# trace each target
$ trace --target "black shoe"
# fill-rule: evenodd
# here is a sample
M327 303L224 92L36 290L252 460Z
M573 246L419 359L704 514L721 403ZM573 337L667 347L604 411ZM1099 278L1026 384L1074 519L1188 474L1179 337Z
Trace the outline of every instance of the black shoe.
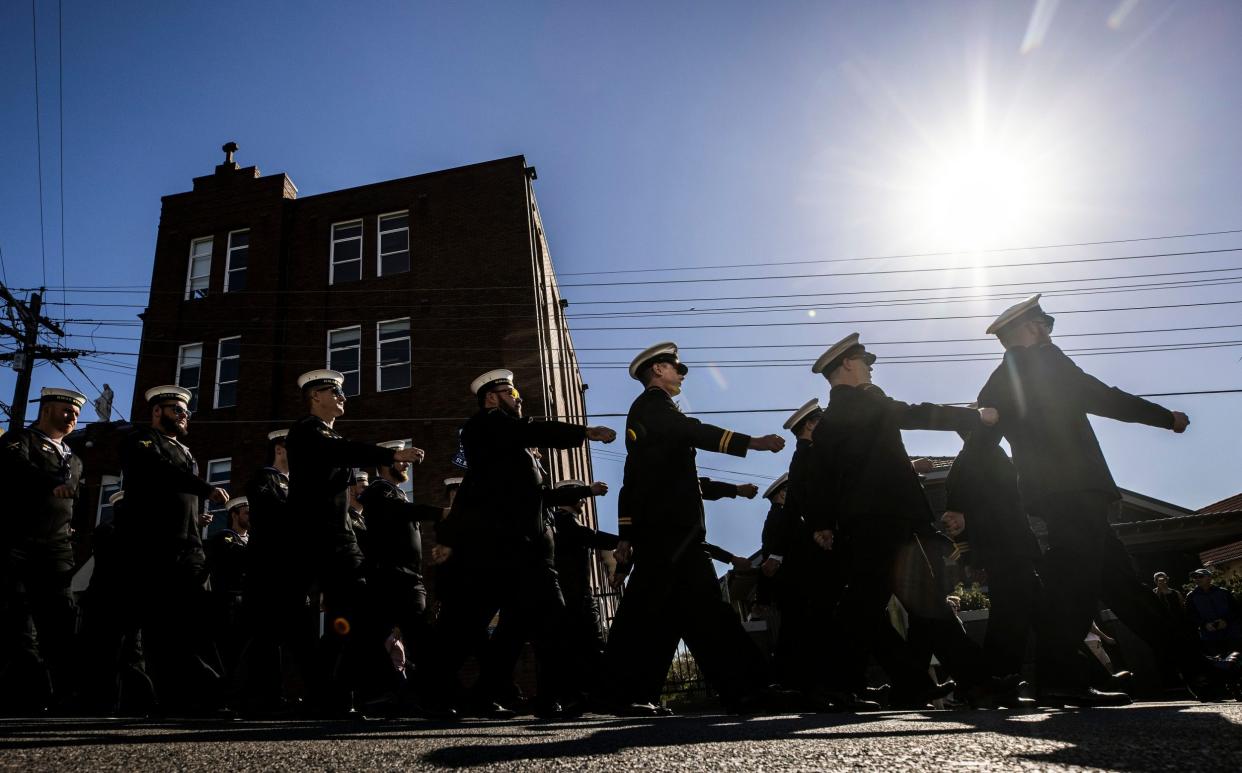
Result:
M803 693L803 699L806 705L806 710L818 713L854 713L881 710L881 706L878 702L861 698L852 692L825 690L818 690L810 692Z
M532 714L536 717L544 720L559 719L564 717L564 710L561 704L555 700L547 700L536 698L531 704Z
M806 712L805 699L801 694L793 691L775 689L768 687L725 704L726 711L731 714L746 715L800 713Z
M930 704L934 701L949 697L958 687L952 679L948 681L911 691L894 688L890 693L889 708L903 710L922 710L933 708Z
M516 712L495 701L486 701L468 707L465 711L466 715L478 718L493 719L511 719L516 716Z
M1133 702L1128 694L1117 692L1105 692L1092 688L1069 688L1063 689L1053 688L1040 693L1038 703L1043 706L1057 707L1072 706L1080 708L1087 708L1121 706L1129 705Z
M973 709L984 709L993 708L999 705L1014 707L1023 705L1020 691L1025 684L1017 673L1001 677L991 677L985 681L964 690L957 690L957 699Z
M648 717L661 715L661 708L650 703L638 702L626 704L617 704L609 709L605 712L621 717Z

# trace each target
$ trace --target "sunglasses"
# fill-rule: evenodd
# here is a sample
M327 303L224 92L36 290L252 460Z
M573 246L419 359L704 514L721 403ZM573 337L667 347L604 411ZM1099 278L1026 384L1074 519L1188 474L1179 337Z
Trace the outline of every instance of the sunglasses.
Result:
M175 415L180 416L184 416L188 418L192 416L192 412L182 405L175 404L174 404L160 406L164 410L170 411Z
M516 400L520 400L520 393L516 388L510 387L503 388L492 390L492 393L497 394L508 394Z
M326 391L331 393L336 397L345 397L344 393L340 386L335 386L327 387L318 391Z

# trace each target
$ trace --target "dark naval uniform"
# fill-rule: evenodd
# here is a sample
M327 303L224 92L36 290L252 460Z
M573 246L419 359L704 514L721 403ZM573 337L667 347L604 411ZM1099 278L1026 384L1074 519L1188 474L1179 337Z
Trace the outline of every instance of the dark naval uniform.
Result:
M141 598L139 602L145 658L160 702L167 707L184 704L196 706L218 704L220 687L219 666L207 632L206 561L197 520L204 498L210 495L213 487L197 476L198 466L187 446L149 426L133 430L122 442L120 451L126 519L117 536L125 543L124 551L133 559L133 578Z
M226 674L231 675L236 671L237 665L248 636L248 627L244 618L242 602L246 579L248 556L247 538L230 529L223 529L209 536L204 545L208 568L214 637Z
M365 550L370 564L369 576L384 629L400 628L410 660L422 659L427 630L426 609L426 589L423 578L423 550L420 521L437 522L441 516L442 508L411 503L403 490L386 479L377 477L361 495L368 545Z
M822 550L814 541L804 508L812 501L811 489L815 474L811 440L798 439L791 461L784 507L773 503L764 526L761 546L764 557L779 556L782 562L771 580L773 597L780 615L775 652L775 661L781 681L786 687L804 689L824 686L827 663L821 652L831 618L844 584L844 576L836 553Z
M253 636L247 651L247 698L254 708L272 708L279 705L282 691L282 656L306 677L317 628L317 613L308 606L310 578L305 556L309 546L306 522L288 507L289 477L275 467L266 467L253 475L246 485L245 492L250 505L249 558L245 581L244 603L248 609Z
M979 405L997 408L1001 421L989 434L994 439L1001 433L1009 441L1018 475L1018 488L1027 511L1047 524L1049 546L1041 573L1049 605L1049 631L1040 639L1042 686L1084 688L1088 674L1076 654L1100 603L1114 611L1126 626L1154 647L1161 656L1175 659L1184 676L1191 679L1202 671L1193 642L1168 619L1167 612L1136 574L1128 553L1107 522L1107 510L1120 496L1088 418L1088 414L1169 429L1175 422L1170 410L1107 385L1083 371L1054 344L1010 348L979 394Z
M858 386L838 385L831 388L830 400L813 434L814 480L810 502L801 507L813 531L831 529L834 533L834 550L845 568L847 582L833 619L834 632L842 646L840 688L854 690L869 653L884 641L887 616L884 611L890 596L896 594L911 615L926 627L935 653L964 688L980 685L987 677L979 647L970 641L943 601L944 596L933 573L937 554L930 549L933 515L917 473L913 469L900 432L904 429L972 431L980 426L978 411L924 403L912 405L890 398L875 384ZM926 669L907 654L889 653L885 665L897 693L917 694L927 684Z
M8 672L28 681L22 685L10 684L11 695L21 695L35 705L44 704L50 696L65 700L72 690L72 640L76 614L69 587L74 567L69 524L80 483L82 464L65 444L54 442L32 426L12 431L0 437L0 464L7 515L0 536L0 623L3 627L0 664L7 663ZM73 491L72 498L58 498L51 492L63 484Z
M618 535L594 529L582 523L573 512L558 506L552 513L555 538L555 564L566 605L565 628L567 653L571 661L566 688L579 695L589 693L602 672L605 643L599 603L590 582L591 570L596 561L596 550L614 550L618 541ZM551 492L568 498L572 502L592 496L589 486L566 486Z
M734 610L722 600L716 574L705 547L706 529L703 503L704 493L696 467L696 448L745 457L751 437L685 417L666 391L652 386L634 401L627 417L625 474L618 505L619 536L632 544L634 568L616 618L629 634L609 639L609 655L616 673L614 683L641 692L624 696L627 702L647 702L651 665L666 662L667 642L684 638L702 671L728 708L762 689L765 683L760 653L743 629Z
M558 695L563 658L560 652L564 603L554 566L549 529L544 510L545 474L530 448L575 448L587 438L585 426L553 421L533 421L496 408L477 412L462 428L461 441L468 467L449 517L436 531L440 543L453 549L455 586L452 595L443 601L439 623L434 690L447 695L464 658L476 650L497 610L514 641L534 641L537 661L540 699L550 701ZM501 682L496 666L506 659L503 648L492 648L484 668L489 685Z
M946 509L963 513L966 519L966 531L954 539L962 555L961 562L986 570L991 605L984 645L991 673L998 677L1021 672L1029 635L1035 627L1042 589L1037 569L1041 551L1036 537L1031 529L1019 497L1016 471L1001 446L972 435L954 461L946 479Z
M293 425L285 439L290 469L288 509L304 522L311 566L323 596L325 626L312 691L320 709L330 711L343 707L348 689L356 684L365 669L367 653L382 654L383 632L367 616L370 603L362 555L349 517L347 491L354 466L392 466L395 451L372 444L347 440L319 418L309 414Z

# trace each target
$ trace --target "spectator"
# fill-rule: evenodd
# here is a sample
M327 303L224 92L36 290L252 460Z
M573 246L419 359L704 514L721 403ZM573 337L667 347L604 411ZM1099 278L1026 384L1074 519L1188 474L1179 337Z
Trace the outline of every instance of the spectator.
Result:
M1228 589L1214 585L1211 571L1201 567L1190 574L1196 586L1186 595L1186 606L1191 621L1196 625L1206 655L1224 655L1242 648L1242 615L1237 601Z
M1180 591L1168 585L1168 575L1161 570L1152 577L1155 585L1153 591L1157 598L1166 606L1177 621L1181 622L1185 620L1185 601Z

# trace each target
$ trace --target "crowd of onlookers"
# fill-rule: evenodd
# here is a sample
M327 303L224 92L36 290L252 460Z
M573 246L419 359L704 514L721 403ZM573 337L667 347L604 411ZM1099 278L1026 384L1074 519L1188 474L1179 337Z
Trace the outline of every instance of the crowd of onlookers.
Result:
M1212 570L1201 568L1189 573L1193 586L1185 594L1170 584L1168 575L1164 572L1157 572L1153 577L1154 585L1153 592L1170 610L1176 619L1195 629L1203 646L1204 654L1211 656L1222 656L1242 649L1242 606L1235 595L1226 586L1215 584Z

